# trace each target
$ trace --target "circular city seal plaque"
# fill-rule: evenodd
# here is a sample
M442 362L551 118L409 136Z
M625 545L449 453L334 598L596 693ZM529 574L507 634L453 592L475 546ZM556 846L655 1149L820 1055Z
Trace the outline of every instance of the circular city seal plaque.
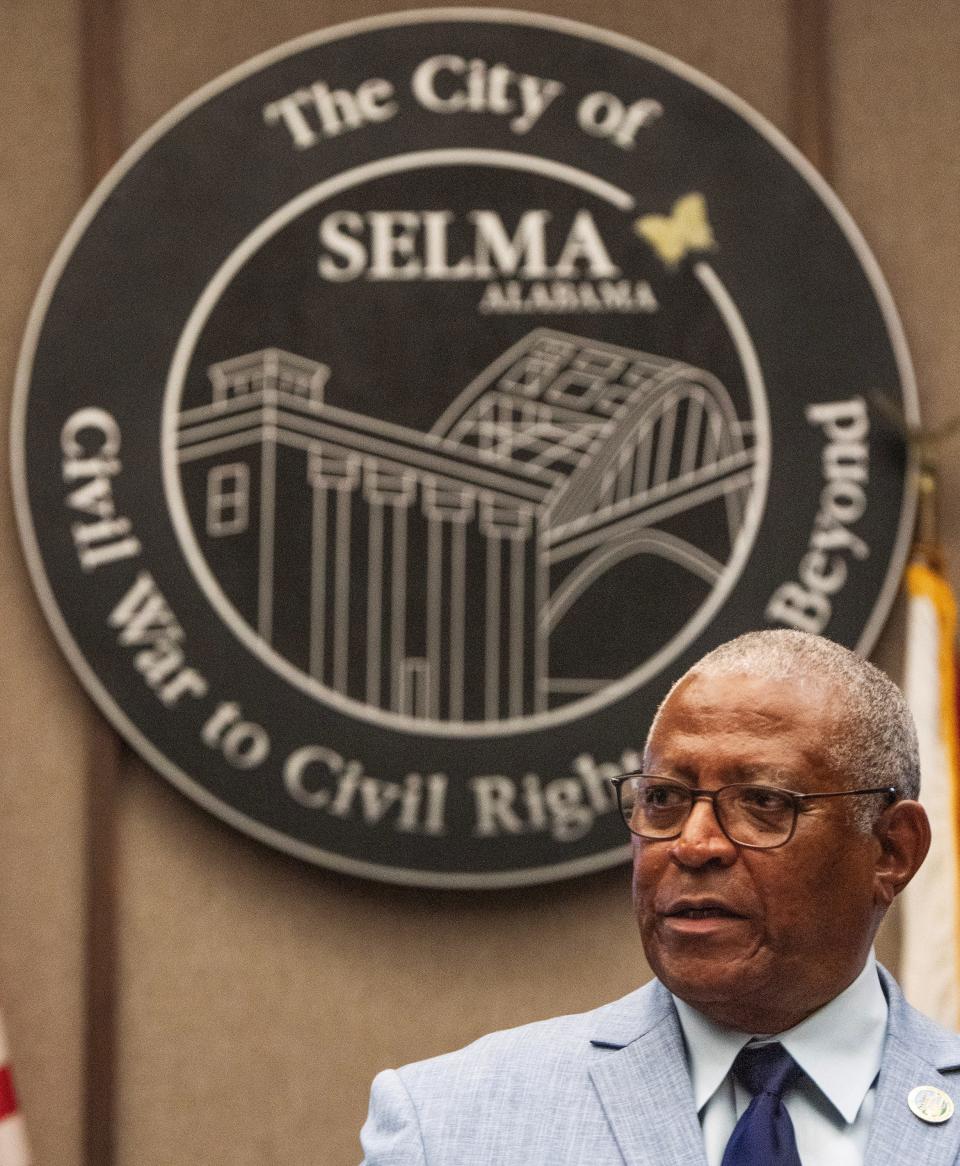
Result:
M869 648L895 591L913 511L903 452L866 409L877 390L911 418L916 398L899 323L876 265L839 202L791 146L739 100L674 60L622 37L545 16L470 9L423 11L354 23L279 47L199 92L144 136L94 194L56 256L33 310L19 368L13 434L15 492L26 555L48 617L68 657L105 713L150 763L195 800L250 834L301 857L355 874L418 885L501 886L571 875L621 861L628 848L608 776L637 766L649 717L669 682L705 650L750 627L796 626Z

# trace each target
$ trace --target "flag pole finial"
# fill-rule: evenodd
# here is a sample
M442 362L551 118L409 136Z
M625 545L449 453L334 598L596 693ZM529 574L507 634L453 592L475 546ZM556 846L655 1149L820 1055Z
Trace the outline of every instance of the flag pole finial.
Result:
M925 563L942 574L946 566L940 539L938 487L938 454L941 446L951 441L960 431L960 413L937 426L923 427L909 422L902 409L883 393L877 392L869 395L869 402L877 414L899 433L912 456L918 491L918 510L911 561Z
M940 536L938 506L938 477L936 468L931 460L927 459L920 463L918 471L918 509L914 540L911 557L915 561L922 561L936 570L942 572L945 566Z

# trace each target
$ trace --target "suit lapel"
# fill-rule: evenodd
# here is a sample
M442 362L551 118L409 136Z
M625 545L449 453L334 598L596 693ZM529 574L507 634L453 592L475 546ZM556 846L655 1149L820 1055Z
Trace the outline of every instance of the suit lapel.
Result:
M668 991L656 981L600 1013L592 1045L608 1051L588 1070L626 1166L707 1166L702 1134L698 1120L679 1021ZM901 1166L912 1161L928 1166L954 1166L960 1162L960 1037L947 1033L907 1005L895 982L882 967L879 974L890 1006L888 1029L864 1166ZM927 1123L913 1115L907 1103L908 1093L917 1085L933 1085L953 1098L957 1113L942 1125Z
M944 1076L925 1059L889 1040L879 1079L869 1139L865 1155L865 1166L901 1166L908 1162L922 1163L926 1166L944 1166L955 1163L960 1156L960 1115L938 1125L924 1122L910 1111L907 1101L909 1092L917 1085L931 1085L949 1093L960 1111L960 1096L955 1082Z
M592 1043L612 1050L590 1068L590 1074L607 1118L627 1166L706 1166L703 1139L696 1112L679 1022L668 991L655 981L642 996L643 1008L626 1018L608 1017Z
M907 1005L894 981L881 969L881 977L890 1008L887 1037L877 1088L875 1105L865 1157L865 1166L902 1166L907 1162L922 1163L926 1166L950 1166L960 1160L960 1079L955 1071L960 1067L960 1039L946 1033ZM926 1123L909 1110L907 1098L913 1087L929 1084L942 1090L952 1098L957 1110L952 1118L941 1124Z

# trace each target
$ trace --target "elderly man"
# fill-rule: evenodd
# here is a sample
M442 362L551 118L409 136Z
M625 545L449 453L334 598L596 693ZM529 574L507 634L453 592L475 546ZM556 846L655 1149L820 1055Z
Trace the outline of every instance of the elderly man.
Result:
M929 846L929 825L918 801L918 750L910 715L897 688L875 667L829 641L788 630L745 634L709 654L675 685L658 711L647 741L643 772L616 779L623 816L634 838L634 907L644 948L657 979L620 1001L579 1016L555 1019L488 1036L459 1052L377 1076L362 1140L368 1166L758 1166L868 1166L960 1163L960 1040L911 1009L872 953L873 938L888 907L918 869Z

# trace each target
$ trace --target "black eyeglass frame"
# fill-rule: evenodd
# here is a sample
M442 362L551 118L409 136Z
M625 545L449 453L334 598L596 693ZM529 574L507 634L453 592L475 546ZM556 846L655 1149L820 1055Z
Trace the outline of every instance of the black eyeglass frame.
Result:
M795 833L802 802L816 799L852 796L886 794L890 806L900 799L900 794L894 785L849 790L800 793L779 787L753 783L732 783L714 790L708 790L691 786L679 780L641 771L632 771L609 779L616 790L618 806L621 818L630 833L649 842L673 841L681 835L697 800L705 798L711 802L714 816L724 836L735 846L749 849L764 850L776 849L790 842ZM769 846L742 842L732 837L724 824L717 802L718 797L728 789L753 789L770 792L785 797L790 801L793 814L789 833L784 839ZM631 778L648 778L680 788L690 795L689 809L675 834L651 836L639 833L631 827L624 812L622 796L622 786Z

